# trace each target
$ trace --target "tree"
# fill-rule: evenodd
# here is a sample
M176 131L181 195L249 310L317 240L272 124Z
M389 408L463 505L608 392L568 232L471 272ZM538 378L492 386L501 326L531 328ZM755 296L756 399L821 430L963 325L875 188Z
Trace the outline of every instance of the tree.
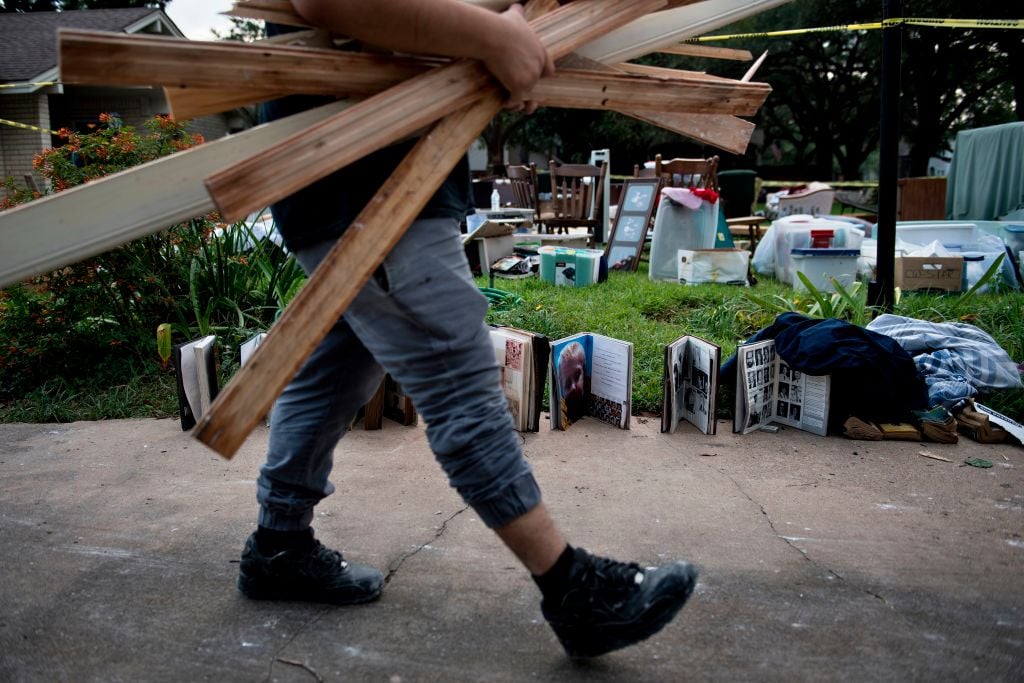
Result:
M757 119L769 143L774 143L782 162L813 168L816 175L838 174L845 179L860 177L863 164L877 146L880 120L881 31L815 33L744 41L736 46L770 53L757 78L772 85L773 91ZM900 135L911 147L909 174L925 175L929 158L949 148L949 142L958 130L1003 122L1024 116L1024 42L1019 31L906 26L903 30ZM878 21L882 10L880 0L798 0L724 29L720 33L768 31ZM1004 3L969 3L965 0L905 0L904 16L940 18L1014 18L1020 12Z
M266 29L263 21L234 17L229 17L232 25L230 29L227 33L223 33L215 29L210 29L215 37L221 40L226 40L240 42L249 43L266 38Z
M911 146L909 175L927 175L929 159L950 149L950 142L959 130L1024 119L1024 40L1019 31L1007 30L907 26L903 43L902 136ZM969 3L964 0L919 0L908 4L908 15L917 17L990 19L1015 18L1020 14L1017 8L999 3Z

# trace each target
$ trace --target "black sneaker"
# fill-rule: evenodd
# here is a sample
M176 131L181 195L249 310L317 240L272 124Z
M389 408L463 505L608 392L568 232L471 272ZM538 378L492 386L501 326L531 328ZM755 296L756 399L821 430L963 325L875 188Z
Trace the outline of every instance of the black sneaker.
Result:
M301 600L346 605L365 603L377 599L380 595L383 583L383 574L375 568L345 561L340 552L329 549L313 538L307 548L286 550L265 556L260 550L254 532L247 540L242 554L237 585L240 592L251 599L287 600Z
M569 657L594 657L641 641L656 633L668 623L682 607L693 591L697 580L697 569L684 561L653 568L642 569L636 564L619 562L591 555L577 547L575 560L567 581L568 588L557 604L545 598L542 602L542 611Z

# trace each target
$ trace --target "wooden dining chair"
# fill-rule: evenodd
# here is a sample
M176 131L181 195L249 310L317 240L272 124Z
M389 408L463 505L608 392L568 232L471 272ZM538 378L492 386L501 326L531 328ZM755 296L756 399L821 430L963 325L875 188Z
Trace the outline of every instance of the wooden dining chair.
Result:
M544 223L549 231L567 232L571 227L586 227L588 234L588 246L594 247L596 229L607 219L603 214L603 189L605 176L607 172L607 163L603 161L600 166L585 164L565 164L552 160L549 164L552 192L551 208L552 212L551 218L545 218Z
M661 165L661 155L656 153L654 161L654 166L650 167L634 164L634 170L633 177L638 178L648 178L659 177L656 169Z
M506 165L506 176L510 182L514 202L514 206L522 208L538 209L537 179L537 171L534 162L527 165Z
M713 156L705 159L701 158L690 159L682 158L675 158L668 161L663 161L658 154L655 160L655 174L664 179L664 185L670 187L699 188L719 190L717 171L719 160L719 156Z

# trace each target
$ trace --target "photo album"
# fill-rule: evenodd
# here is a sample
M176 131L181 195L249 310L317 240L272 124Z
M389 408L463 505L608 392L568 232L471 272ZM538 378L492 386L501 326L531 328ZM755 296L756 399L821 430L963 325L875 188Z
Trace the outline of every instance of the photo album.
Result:
M736 397L733 432L747 434L773 422L789 426L823 436L827 434L830 391L830 377L809 375L792 368L778 356L773 339L738 346L736 363L737 373Z
M716 414L718 378L721 352L719 346L694 336L684 336L665 346L664 361L664 384L661 432L674 433L679 422L684 420L692 424L704 434L713 435L717 432Z
M564 430L584 416L590 416L623 429L628 429L630 424L633 351L632 343L593 333L582 333L554 341L551 346L550 400L551 404L551 428Z
M535 432L539 430L541 408L550 349L548 338L543 335L513 328L492 326L489 334L501 374L501 383L517 430Z
M180 420L183 432L191 429L202 415L208 412L213 399L217 396L219 385L216 369L216 335L209 335L202 338L178 345L173 348L173 360L176 376Z

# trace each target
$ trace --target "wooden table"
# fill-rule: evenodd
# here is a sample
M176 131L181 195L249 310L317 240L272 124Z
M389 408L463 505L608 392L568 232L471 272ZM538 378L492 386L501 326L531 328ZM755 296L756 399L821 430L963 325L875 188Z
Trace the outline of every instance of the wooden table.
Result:
M750 251L753 252L767 228L764 224L770 221L764 216L748 216L744 217L726 219L727 226L729 227L730 233L734 238L748 239L750 243Z

